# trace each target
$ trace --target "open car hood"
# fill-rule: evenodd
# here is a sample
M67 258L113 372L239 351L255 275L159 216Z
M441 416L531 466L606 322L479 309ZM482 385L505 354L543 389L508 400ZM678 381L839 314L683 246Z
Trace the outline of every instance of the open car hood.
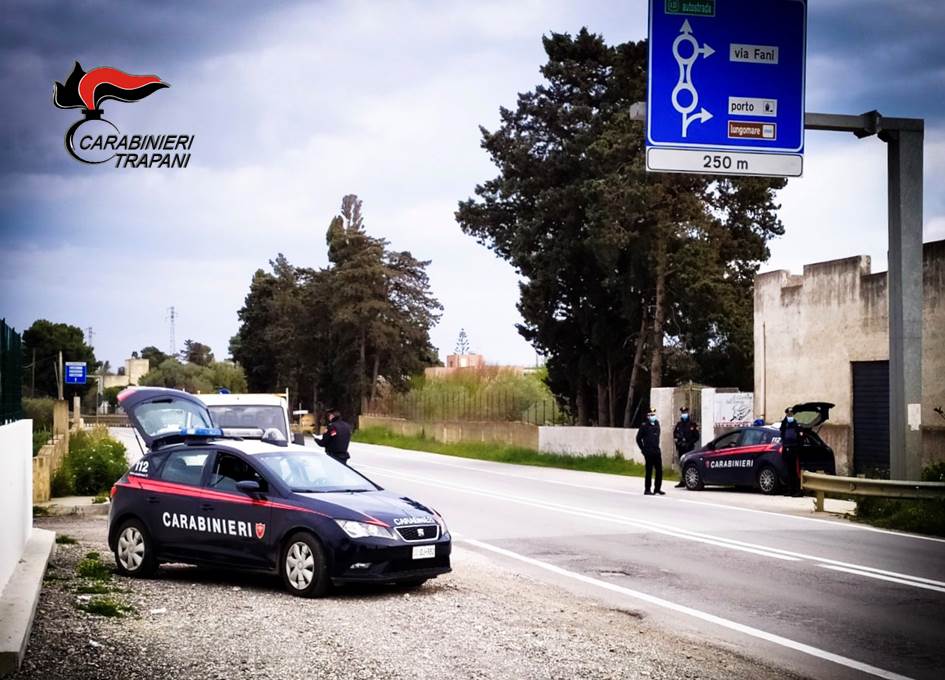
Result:
M836 404L825 402L805 402L793 406L794 416L797 422L801 426L815 430L826 421L829 419L829 412Z
M132 387L121 392L118 396L119 403L127 414L132 425L150 451L173 442L183 441L188 434L181 430L210 434L215 426L206 405L197 397L182 391L166 388L138 388Z

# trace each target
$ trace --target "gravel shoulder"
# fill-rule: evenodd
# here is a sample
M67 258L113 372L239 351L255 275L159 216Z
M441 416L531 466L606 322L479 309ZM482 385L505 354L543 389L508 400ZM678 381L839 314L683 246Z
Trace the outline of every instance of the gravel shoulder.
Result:
M149 581L112 577L107 583L112 593L91 598L109 597L134 609L121 617L105 617L77 609L78 589L90 582L76 575L76 565L93 550L111 570L115 564L105 542L106 517L37 517L36 525L78 539L76 544L59 546L44 586L26 658L16 679L73 678L77 680L115 677L186 680L199 678L298 679L554 678L788 678L793 676L722 648L669 633L635 611L613 609L536 580L502 570L488 558L458 546L454 548L454 571L419 588L363 587L338 589L322 600L304 600L284 593L278 578L170 565Z

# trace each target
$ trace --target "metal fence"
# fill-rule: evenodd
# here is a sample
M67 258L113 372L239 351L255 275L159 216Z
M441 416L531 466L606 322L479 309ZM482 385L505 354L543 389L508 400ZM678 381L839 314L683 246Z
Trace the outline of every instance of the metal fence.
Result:
M845 477L802 471L802 489L816 491L816 509L823 512L825 493L829 493L857 498L866 496L899 499L914 499L941 500L945 499L945 483Z
M491 390L477 394L470 394L464 391L431 394L417 393L397 394L366 401L364 415L401 418L418 421L446 420L508 422L521 422L538 425L573 424L570 416L550 397L536 400L512 391Z
M22 376L23 368L22 345L20 335L15 332L13 328L7 325L4 319L0 319L0 425L5 423L22 418Z

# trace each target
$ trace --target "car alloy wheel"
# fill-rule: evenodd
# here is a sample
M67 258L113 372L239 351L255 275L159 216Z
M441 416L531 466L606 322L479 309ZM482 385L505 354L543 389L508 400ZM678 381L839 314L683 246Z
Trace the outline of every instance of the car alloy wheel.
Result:
M685 485L688 490L698 490L704 487L701 479L701 475L695 465L688 465L684 472L684 477Z
M135 526L128 526L123 530L118 539L117 554L118 560L123 568L129 572L137 572L140 568L145 558L146 548L144 539L140 531Z
M775 470L770 467L765 467L760 472L758 478L759 487L764 494L772 494L777 490L778 484L777 476Z
M304 541L296 541L287 550L285 568L288 581L294 588L301 591L309 587L315 574L315 560L312 551Z

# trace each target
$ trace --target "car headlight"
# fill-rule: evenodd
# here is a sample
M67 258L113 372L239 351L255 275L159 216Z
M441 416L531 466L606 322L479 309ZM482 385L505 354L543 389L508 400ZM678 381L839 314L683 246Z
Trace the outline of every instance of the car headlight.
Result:
M397 540L397 538L390 529L376 524L347 520L342 520L336 519L335 521L345 532L350 537L355 539L360 538L385 538L393 540Z
M433 513L436 521L439 526L440 530L440 535L444 536L448 534L448 529L445 520L439 513L434 510Z

